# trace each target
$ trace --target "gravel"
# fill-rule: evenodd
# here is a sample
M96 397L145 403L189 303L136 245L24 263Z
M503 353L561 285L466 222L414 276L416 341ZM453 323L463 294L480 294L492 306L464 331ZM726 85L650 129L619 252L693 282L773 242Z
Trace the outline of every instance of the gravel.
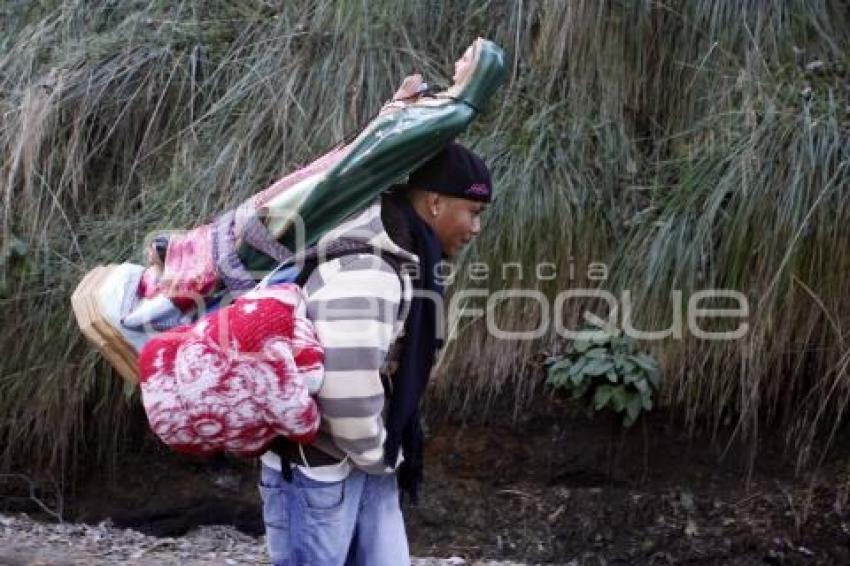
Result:
M182 537L158 538L145 535L133 530L116 528L107 521L97 525L67 523L53 524L39 522L24 515L0 515L0 565L17 566L49 565L53 566L110 564L203 566L212 565L269 564L265 550L263 538L255 538L225 526L208 526L199 528ZM457 565L514 565L519 563L484 561L465 561L459 557L444 558L414 558L411 563L416 566Z

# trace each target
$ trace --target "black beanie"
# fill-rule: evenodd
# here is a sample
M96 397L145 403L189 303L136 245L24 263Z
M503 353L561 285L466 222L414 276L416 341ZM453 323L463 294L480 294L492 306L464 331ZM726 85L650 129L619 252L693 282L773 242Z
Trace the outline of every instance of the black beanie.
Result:
M483 161L479 156L461 145L456 143L451 143L438 154L410 174L408 184L413 187L451 196L482 202L489 203L492 197L492 187L490 173Z

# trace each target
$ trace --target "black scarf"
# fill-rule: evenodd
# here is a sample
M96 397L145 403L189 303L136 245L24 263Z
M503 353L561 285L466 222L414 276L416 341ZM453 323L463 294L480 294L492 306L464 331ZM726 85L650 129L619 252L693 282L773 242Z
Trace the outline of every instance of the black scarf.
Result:
M437 335L437 305L431 298L413 295L405 325L405 330L398 368L392 377L393 389L389 404L386 426L387 435L384 446L386 464L392 468L396 464L400 446L403 452L404 460L398 471L399 486L402 493L407 493L413 503L418 502L418 489L422 480L424 441L420 415L420 403L429 379L436 351L442 346L442 341ZM442 257L440 242L430 226L416 213L411 204L403 198L400 204L412 237L413 252L419 257L419 277L414 280L414 289L433 292L442 297L443 289L435 274L435 269Z

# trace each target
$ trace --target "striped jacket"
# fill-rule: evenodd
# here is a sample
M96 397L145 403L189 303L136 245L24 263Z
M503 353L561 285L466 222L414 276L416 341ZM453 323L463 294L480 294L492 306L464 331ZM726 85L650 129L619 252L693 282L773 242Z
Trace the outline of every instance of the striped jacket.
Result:
M325 349L325 374L317 398L321 419L319 435L314 445L327 453L340 458L348 456L352 464L369 473L388 473L394 470L385 466L383 445L386 435L383 417L385 394L380 373L392 344L400 337L411 297L411 280L405 269L399 272L384 259L374 254L348 255L319 264L305 283L304 290L307 297L307 316L314 322L318 336ZM400 247L390 238L382 222L380 201L376 201L365 210L349 219L323 237L318 246L336 242L354 245L366 244L394 256L400 264L418 263L418 258ZM268 452L263 458L265 464L279 468L278 457Z

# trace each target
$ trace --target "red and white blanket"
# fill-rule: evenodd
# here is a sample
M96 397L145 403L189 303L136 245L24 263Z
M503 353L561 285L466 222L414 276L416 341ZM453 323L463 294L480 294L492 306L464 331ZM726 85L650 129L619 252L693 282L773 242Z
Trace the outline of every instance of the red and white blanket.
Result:
M310 320L306 318L304 299L301 289L294 284L283 284L250 291L232 304L204 317L198 323L178 327L153 337L140 351L139 364L142 399L152 430L173 449L194 454L208 454L225 451L247 456L261 454L275 436L282 435L299 442L312 442L318 429L320 417L312 395L317 392L323 376L323 350Z

